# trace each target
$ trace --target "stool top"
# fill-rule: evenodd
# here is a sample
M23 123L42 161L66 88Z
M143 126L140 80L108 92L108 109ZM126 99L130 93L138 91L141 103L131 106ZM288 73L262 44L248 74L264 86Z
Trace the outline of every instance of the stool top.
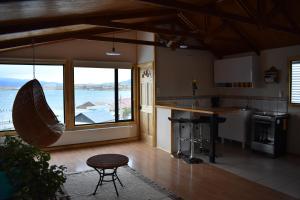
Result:
M111 169L122 166L127 165L129 160L127 156L119 154L101 154L93 156L89 158L88 158L86 162L88 166L95 168L106 169Z

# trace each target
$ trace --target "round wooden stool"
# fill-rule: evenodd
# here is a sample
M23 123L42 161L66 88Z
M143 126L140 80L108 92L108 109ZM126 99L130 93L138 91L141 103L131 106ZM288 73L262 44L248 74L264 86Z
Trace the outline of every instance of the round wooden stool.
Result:
M100 154L91 157L86 161L87 165L93 168L98 172L100 177L97 185L93 194L94 195L95 195L98 188L103 182L113 182L117 196L119 196L117 188L114 180L118 180L121 186L123 187L123 185L117 175L117 168L123 166L127 165L129 160L127 156L119 154ZM106 176L110 176L113 178L110 180L104 180L105 175ZM114 170L110 173L105 173L105 169L109 169Z

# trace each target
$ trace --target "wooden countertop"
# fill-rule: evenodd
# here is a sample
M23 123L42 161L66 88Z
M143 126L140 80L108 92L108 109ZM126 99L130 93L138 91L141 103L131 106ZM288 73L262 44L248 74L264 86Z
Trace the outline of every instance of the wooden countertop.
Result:
M240 110L240 108L234 107L228 107L210 108L199 107L197 108L182 107L175 105L156 105L157 108L164 108L174 110L183 111L199 113L204 114L211 115L218 114L223 114L232 112L236 112Z

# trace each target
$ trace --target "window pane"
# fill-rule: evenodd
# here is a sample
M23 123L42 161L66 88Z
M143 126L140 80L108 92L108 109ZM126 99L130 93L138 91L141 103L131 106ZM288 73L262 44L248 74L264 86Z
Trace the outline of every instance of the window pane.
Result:
M33 70L32 65L10 64L0 64L0 131L14 130L12 119L12 109L14 100L19 88L27 82L33 78ZM47 102L51 108L58 118L59 121L64 122L64 109L63 86L63 65L36 65L36 77L40 82L43 88Z
M300 65L299 61L294 61L292 62L291 75L291 103L300 103Z
M131 120L132 118L132 92L131 88L132 76L132 70L130 69L119 69L118 72L118 81L119 95L118 99L119 109L119 120Z
M74 84L75 118L75 125L91 124L109 122L115 122L115 100L114 73L114 69L100 68L74 67Z

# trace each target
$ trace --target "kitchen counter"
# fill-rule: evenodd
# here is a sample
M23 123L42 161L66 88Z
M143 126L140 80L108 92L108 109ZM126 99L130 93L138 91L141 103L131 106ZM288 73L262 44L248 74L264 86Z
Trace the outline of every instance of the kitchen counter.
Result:
M169 104L171 105L156 105L157 108L162 108L174 110L181 111L191 112L198 113L206 115L219 115L227 113L236 112L242 109L235 107L225 107L211 108L213 107L208 108L202 107L198 107L194 108L185 106L173 105Z
M170 153L175 153L175 145L176 141L174 131L175 131L169 118L178 118L178 114L181 115L180 113L188 117L182 117L187 118L194 117L192 114L196 113L200 115L211 117L209 123L210 131L210 155L209 153L210 162L215 162L215 140L218 135L218 116L223 114L239 112L242 109L234 107L224 107L216 108L200 107L194 108L186 106L163 104L165 105L156 105L156 114L157 118L156 121L156 125L157 147Z

